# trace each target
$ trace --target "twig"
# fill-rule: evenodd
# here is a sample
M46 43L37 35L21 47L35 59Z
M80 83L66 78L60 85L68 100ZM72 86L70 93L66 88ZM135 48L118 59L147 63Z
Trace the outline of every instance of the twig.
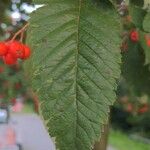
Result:
M23 42L24 34L24 32L21 32L20 39L21 42Z
M19 31L15 33L11 40L11 41L15 40L18 35L24 32L29 25L29 23L28 23L24 25ZM22 40L22 36L21 39L19 40Z

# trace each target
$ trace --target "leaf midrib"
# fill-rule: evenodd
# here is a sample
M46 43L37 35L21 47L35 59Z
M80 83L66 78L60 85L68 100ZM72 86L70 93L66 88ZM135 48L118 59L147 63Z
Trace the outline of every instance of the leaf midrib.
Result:
M79 16L77 18L77 29L78 27L77 32L77 45L76 60L76 64L75 79L75 92L76 98L75 96L76 110L77 110L76 113L76 130L75 133L76 131L75 135L76 137L75 138L76 140L77 134L77 129L78 115L78 108L77 95L78 91L77 82L78 66L78 62L79 50L79 35L80 37L79 33L80 21L81 10L81 6L82 0L79 0L79 9L78 7L79 14L78 12ZM77 145L76 141L75 139L75 144L75 145L77 149Z

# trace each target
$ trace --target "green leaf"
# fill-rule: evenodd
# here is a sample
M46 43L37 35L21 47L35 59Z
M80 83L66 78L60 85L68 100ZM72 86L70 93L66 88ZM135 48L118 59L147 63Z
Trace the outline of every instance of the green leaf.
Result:
M38 95L41 102L40 109L47 126L50 134L52 137L56 137L56 145L61 150L90 150L94 144L95 141L99 139L103 126L107 121L109 113L109 106L112 105L116 98L115 92L116 88L116 80L120 74L120 53L118 48L120 43L119 34L120 25L118 22L118 17L114 10L100 5L91 0L47 0L45 6L32 14L30 24L30 28L28 32L27 43L31 46L33 51L31 59L27 61L25 67L29 74L33 88ZM39 0L34 2L44 3Z
M143 29L143 24L144 18L147 12L145 12L147 11L137 6L131 5L129 7L129 14L131 15L133 23L134 23L137 28Z
M143 49L145 56L145 65L146 65L150 64L150 48L147 44L147 40L146 37L148 34L143 31L139 31L140 37L140 44Z
M150 12L148 13L147 14L144 19L143 25L144 31L146 31L150 32Z

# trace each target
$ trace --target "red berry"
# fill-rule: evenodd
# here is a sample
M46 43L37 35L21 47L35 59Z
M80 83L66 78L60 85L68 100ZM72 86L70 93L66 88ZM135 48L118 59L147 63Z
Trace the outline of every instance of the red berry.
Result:
M145 105L145 106L142 107L137 111L142 114L143 113L147 112L149 109L149 107Z
M137 31L133 31L130 33L130 37L133 42L135 42L139 41L139 35Z
M16 98L12 98L11 101L12 104L14 105L16 102Z
M133 105L130 103L128 103L126 109L127 112L132 112L133 110Z
M21 83L16 83L15 85L15 89L20 89L21 87Z
M23 59L26 59L30 57L31 53L31 52L30 48L26 45L24 45L24 55Z
M12 56L9 52L7 55L3 57L4 63L8 65L12 65L16 64L17 60L17 58Z
M0 67L0 73L3 73L4 71L4 69L1 65Z
M8 51L7 46L4 42L0 42L0 56L2 56L6 55Z
M2 94L0 94L0 99L3 99L4 97L4 95Z
M8 42L9 49L9 53L14 57L19 58L23 58L24 56L24 48L23 44L17 41L13 41L9 43Z
M129 22L133 21L132 20L132 18L129 14L127 17L126 15L126 20Z
M147 39L147 46L150 47L150 39Z

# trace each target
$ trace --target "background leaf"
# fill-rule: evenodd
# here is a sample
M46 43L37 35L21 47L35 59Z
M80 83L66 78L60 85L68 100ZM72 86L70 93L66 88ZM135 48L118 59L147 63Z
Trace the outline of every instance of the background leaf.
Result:
M150 64L150 48L147 44L147 38L146 40L147 33L143 32L144 31L139 31L140 39L140 44L143 49L145 56L145 65L146 65Z
M145 55L143 50L139 43L133 43L133 42L129 40L128 43L128 52L124 53L123 52L122 63L123 61L122 70L122 76L126 79L126 83L127 83L129 88L133 93L134 91L134 95L139 96L143 96L141 95L146 94L150 95L150 90L149 88L150 80L149 76L150 78L149 66L147 65L145 65Z
M144 0L130 0L130 3L134 5L142 7L144 4Z
M136 27L140 29L143 29L143 22L147 12L146 11L146 10L141 8L137 6L135 6L131 4L130 4L129 8L129 12L132 18L132 20Z
M143 25L144 30L150 32L150 12L148 12L144 20Z
M115 93L116 87L116 80L120 74L120 69L119 65L120 61L119 45L120 41L118 34L119 28L118 18L114 10L103 5L102 3L90 0L45 0L46 6L33 13L31 17L30 28L28 32L27 43L32 47L33 51L31 59L27 62L25 67L31 80L31 84L33 88L38 95L41 101L41 112L51 136L56 137L56 145L62 150L91 150L94 142L99 139L103 124L107 122L109 111L109 106L112 105L116 97ZM34 2L43 3L43 0L38 0Z

